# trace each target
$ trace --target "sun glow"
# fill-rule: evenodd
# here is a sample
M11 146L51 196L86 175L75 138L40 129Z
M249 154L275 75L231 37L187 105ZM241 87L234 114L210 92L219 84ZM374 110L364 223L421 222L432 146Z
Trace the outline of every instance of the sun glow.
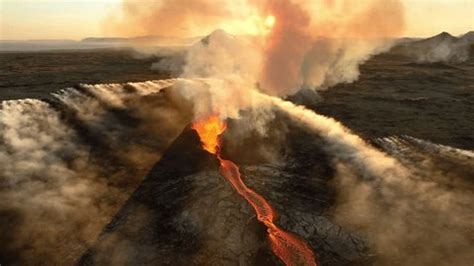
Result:
M241 20L232 20L223 24L219 27L233 34L240 35L266 35L270 33L276 25L277 21L276 17L273 15L263 16L259 14L253 14Z
M270 15L266 17L264 21L264 26L269 29L272 29L274 26L276 22L276 20L275 16L271 15Z

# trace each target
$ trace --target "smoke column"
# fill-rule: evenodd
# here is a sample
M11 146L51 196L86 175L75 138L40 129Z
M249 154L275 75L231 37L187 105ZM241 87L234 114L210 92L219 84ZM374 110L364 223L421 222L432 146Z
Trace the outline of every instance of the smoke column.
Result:
M352 1L263 1L262 8L266 13L273 14L276 18L275 27L265 40L264 53L264 66L261 79L263 90L268 93L281 96L292 94L303 86L314 89L325 89L338 83L355 81L359 75L358 66L373 55L389 48L392 42L388 39L401 35L404 27L403 5L398 1L387 1L373 0L353 2Z
M259 83L259 89L270 95L285 96L294 93L303 87L314 89L326 89L339 83L356 81L359 75L358 67L373 55L389 49L392 44L392 38L400 36L404 28L404 8L399 0L366 0L354 2L345 0L319 1L305 1L301 0L285 1L259 0L222 1L217 5L205 0L193 1L192 5L200 6L190 11L186 3L171 1L152 1L146 2L129 0L124 2L122 10L122 20L131 27L145 29L147 34L171 36L207 35L215 29L223 29L235 38L230 42L214 35L209 46L232 53L223 58L221 53L212 54L213 49L198 49L203 44L197 43L186 56L185 72L184 78L195 77L200 72L190 67L200 63L214 61L208 66L230 66L241 57L253 59L241 63L239 68L233 68L238 72L244 71L251 74L240 77L245 80L244 84L240 84L241 90L248 84ZM228 78L221 71L201 77L214 78L224 80ZM250 40L252 45L244 45L235 51L236 44L244 39ZM191 24L199 21L200 31ZM115 26L114 19L107 22ZM167 27L168 21L176 21ZM229 56L238 54L238 58ZM177 64L167 62L171 66ZM123 30L128 27L118 27Z

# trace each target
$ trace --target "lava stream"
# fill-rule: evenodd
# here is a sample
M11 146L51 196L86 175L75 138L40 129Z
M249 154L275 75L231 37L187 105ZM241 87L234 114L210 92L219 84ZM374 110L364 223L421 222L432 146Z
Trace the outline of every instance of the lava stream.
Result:
M278 257L287 265L309 265L316 266L314 254L308 244L298 237L281 229L273 223L275 216L275 212L269 203L262 196L246 186L242 179L238 166L231 161L223 159L220 153L220 135L226 130L226 124L220 120L218 116L211 116L193 124L193 129L196 130L201 140L204 149L211 153L216 155L220 163L220 173L229 181L236 191L250 203L254 209L257 215L257 219L267 227L268 238L270 242L273 253Z

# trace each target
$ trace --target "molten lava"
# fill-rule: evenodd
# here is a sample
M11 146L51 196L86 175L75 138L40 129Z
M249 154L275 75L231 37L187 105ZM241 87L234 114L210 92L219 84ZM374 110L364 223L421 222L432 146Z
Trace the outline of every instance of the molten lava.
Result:
M217 116L211 116L197 122L193 123L192 128L197 131L201 140L204 149L212 154L216 154L218 152L217 150L220 144L219 136L224 132L226 128L226 124Z
M216 155L220 163L220 173L230 182L233 187L254 209L257 215L257 219L267 227L268 238L270 242L271 248L274 254L287 265L309 265L316 266L315 258L313 252L307 243L298 237L281 229L273 223L276 213L264 197L247 187L241 178L241 175L238 166L231 161L223 159L220 153L220 135L226 130L226 125L218 116L212 116L194 123L192 127L198 134L205 150Z

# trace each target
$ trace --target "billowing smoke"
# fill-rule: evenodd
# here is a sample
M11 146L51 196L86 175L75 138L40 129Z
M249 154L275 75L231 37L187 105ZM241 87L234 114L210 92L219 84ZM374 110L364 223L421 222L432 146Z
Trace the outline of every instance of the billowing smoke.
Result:
M366 179L373 179L377 177L384 176L388 179L408 175L407 170L402 167L397 160L371 147L363 140L358 136L353 134L340 123L335 120L316 113L302 106L298 106L290 102L279 99L281 98L258 94L259 98L263 101L262 104L269 104L277 107L286 112L289 117L307 127L322 137L328 143L324 148L339 161L350 164Z
M216 25L220 25L230 18L239 19L243 16L242 9L245 0L224 0L217 2L210 0L164 0L152 1L130 0L124 0L122 6L121 10L115 10L104 22L105 26L104 29L112 34L131 36L151 35L171 37L191 37L209 33L217 28Z
M337 172L334 182L339 194L334 213L337 222L365 235L376 252L375 261L377 265L428 265L432 264L447 265L468 265L474 258L471 247L472 237L471 228L474 217L472 213L465 211L474 208L474 201L471 195L473 186L463 178L474 169L474 165L468 161L473 158L471 152L451 149L451 155L456 157L455 164L447 164L444 169L439 167L440 161L446 165L446 158L442 157L436 161L425 152L418 156L416 146L407 151L407 147L391 142L389 147L398 147L397 151L403 151L413 157L403 163L404 156L398 153L398 160L372 147L333 119L322 116L300 106L270 96L262 96L265 100L281 109L289 116L320 135L328 143L323 147L333 158L333 165ZM446 152L446 147L430 145L429 149L438 148L438 153ZM427 146L426 142L415 140L416 145ZM420 165L413 165L414 160Z
M309 27L311 22L309 14L303 10L302 6L290 1L268 1L264 7L266 13L274 15L276 21L274 27L270 33L265 39L264 50L264 66L262 71L261 84L262 89L273 94L282 95L288 94L288 90L295 91L302 85L302 77L300 71L304 58L311 46L312 41L311 34Z
M65 89L47 102L32 99L1 102L0 112L0 159L2 163L0 170L0 240L2 244L0 259L3 263L15 262L28 265L43 262L60 265L71 265L89 247L103 228L136 187L162 152L190 121L186 101L170 92L160 91L175 81L160 81L126 84L82 85L75 89Z
M217 5L208 1L193 1L179 4L175 1L125 1L123 7L124 20L131 27L146 29L148 34L169 35L208 34L211 30L221 28L231 34L218 31L206 38L206 42L199 42L192 47L185 56L184 64L178 60L163 60L153 66L162 70L169 66L173 72L177 73L177 67L184 65L184 77L203 77L227 80L232 72L245 75L239 77L241 89L254 89L256 84L260 90L272 95L285 96L294 93L302 88L325 89L338 83L355 81L359 75L358 66L373 55L388 49L392 43L391 38L399 36L403 32L404 24L403 6L400 1L365 0L355 3L345 0L323 1L307 1L295 0L291 1L244 0L240 1L222 1ZM194 22L199 22L200 31L197 32ZM224 51L233 55L222 56ZM210 66L215 66L213 71L209 72ZM229 92L233 97L236 93Z
M403 32L404 24L404 18L403 5L398 1L387 1L371 0L354 2L342 0L335 1L268 1L263 4L265 12L272 14L276 17L276 23L274 28L266 38L264 52L265 65L261 79L264 91L277 95L288 95L303 87L315 89L323 89L342 82L353 82L359 77L359 65L367 60L373 55L388 49L392 43L391 38L398 36Z
M31 258L40 254L52 254L57 245L69 245L81 253L137 183L122 179L134 175L140 178L159 157L158 152L169 143L189 121L213 113L225 118L238 118L243 110L267 114L260 107L277 106L291 118L320 135L328 143L324 148L333 158L333 163L339 174L336 185L344 197L334 211L337 220L369 236L380 258L400 258L399 254L411 254L406 262L425 263L439 261L444 252L459 252L457 264L467 261L466 238L462 234L470 217L460 207L472 204L468 199L413 174L414 170L371 146L335 121L270 95L287 96L303 88L324 89L339 83L356 81L359 74L358 66L373 55L391 47L390 37L397 37L403 30L403 5L398 1L371 0L279 1L223 1L217 5L211 0L189 1L125 1L118 27L123 34L159 34L173 36L206 34L216 28L223 28L233 34L218 29L188 49L180 62L168 61L158 62L154 67L179 69L181 79L173 80L173 93L160 94L161 85L153 83L99 86L86 86L61 93L53 103L47 104L39 101L9 102L3 104L0 120L3 147L0 156L10 163L1 173L2 185L1 210L10 224L21 223L24 235L13 235L17 239L7 248L28 250L29 236L34 235L37 249L24 257ZM446 227L453 228L439 236L438 246L428 242L428 238ZM55 263L64 265L64 254L57 254ZM31 127L35 129L38 141L32 141ZM14 237L5 232L3 242L7 242ZM59 230L48 231L48 224L54 224ZM35 227L37 220L44 221L45 226ZM429 248L421 250L409 250L424 245ZM264 119L254 121L259 125L266 125ZM107 169L111 162L120 169ZM251 25L252 31L241 31ZM91 212L83 215L82 209ZM89 225L91 219L98 223ZM436 216L437 222L429 223ZM73 130L64 125L73 125Z
M97 165L90 163L89 152L86 146L81 145L75 132L61 122L57 113L44 102L36 100L3 102L0 116L2 144L0 150L0 157L2 161L1 179L0 208L2 223L1 233L3 254L8 254L13 257L2 258L6 263L10 260L20 261L27 265L39 261L47 261L59 264L66 262L72 263L76 254L67 255L57 250L82 250L93 240L94 234L100 231L106 217L112 215L111 211L127 198L119 189L107 185L107 180L100 178ZM14 258L21 249L20 258Z
M210 113L217 113L224 117L238 117L240 110L252 106L253 97L252 93L258 73L260 56L253 44L242 38L231 35L221 30L217 30L188 50L186 61L181 77L188 79L204 78L206 81L189 83L177 86L178 91L193 102L196 116L208 115Z
M251 1L262 17L273 16L275 20L273 25L259 37L245 38L220 31L215 32L191 48L186 57L182 77L204 79L177 85L178 90L193 102L196 116L217 112L224 117L238 117L240 110L250 107L266 105L279 107L291 118L322 137L328 143L322 148L333 157L333 165L337 172L335 184L340 196L334 211L336 221L366 235L376 255L377 263L385 265L395 262L413 265L439 263L450 254L456 253L446 265L463 264L472 260L469 250L470 237L466 236L472 216L464 211L466 206L472 206L472 202L467 193L455 191L437 183L430 175L441 175L432 169L427 170L425 174L376 149L335 121L277 98L261 94L258 90L270 95L285 96L295 92L301 88L324 89L339 83L355 81L359 74L358 66L373 55L390 47L391 41L386 38L399 36L403 29L403 7L399 1L325 1L310 5L302 1ZM432 236L438 237L434 242Z

